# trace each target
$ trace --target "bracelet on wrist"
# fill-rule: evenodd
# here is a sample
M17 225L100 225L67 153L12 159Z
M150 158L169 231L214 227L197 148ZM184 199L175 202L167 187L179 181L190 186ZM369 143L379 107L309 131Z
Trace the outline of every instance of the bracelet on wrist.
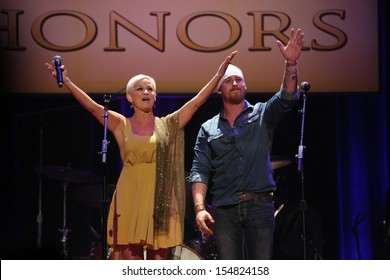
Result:
M294 62L290 61L287 61L286 59L285 64L286 62L286 66L296 66L297 65L297 61L292 61Z
M206 210L205 208L198 208L200 209L195 209L195 214L197 214L199 212Z
M200 204L196 204L194 207L195 213L199 212L200 211L205 210L205 207L203 203L198 203Z
M193 207L196 209L201 208L205 208L204 204L202 203L198 204L197 204Z

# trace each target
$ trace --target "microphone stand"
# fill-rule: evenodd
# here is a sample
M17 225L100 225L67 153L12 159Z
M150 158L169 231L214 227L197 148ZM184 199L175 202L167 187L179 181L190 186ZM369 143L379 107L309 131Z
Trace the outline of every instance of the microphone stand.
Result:
M42 166L43 158L43 126L41 123L40 132L39 143L40 147L39 152L39 174L38 195L38 205L37 224L38 228L37 229L37 248L38 252L41 249L42 245L42 221L43 223L42 208L42 170L43 164Z
M62 255L65 260L68 258L67 243L67 238L68 234L71 230L67 228L67 191L68 183L66 179L63 183L62 181L63 187L63 227L60 229L59 230L62 234L61 240L60 240L62 244Z
M306 94L310 88L310 84L307 82L302 82L301 87L304 91L302 95L303 99L303 107L299 111L302 115L300 142L298 149L298 155L297 153L298 162L297 166L298 170L298 174L300 175L301 187L301 198L300 205L302 225L302 232L301 237L303 249L303 259L306 260L307 258L307 253L306 242L307 244L306 235L306 218L307 204L305 199L304 184L303 160L303 156L305 147L303 144L304 132L305 117L306 111L306 99L307 101Z
M102 253L102 260L106 260L108 255L107 240L107 210L108 204L106 192L107 187L106 186L106 167L107 149L109 142L107 139L107 133L108 111L108 105L111 99L111 95L107 95L105 94L103 98L104 100L104 131L102 145L102 152L101 150L102 157L103 179L102 191L101 214L102 237L101 241Z
M361 255L360 244L359 239L358 226L364 219L366 215L365 215L362 217L359 216L362 214L358 213L355 219L354 226L353 224L352 231L355 237L356 246L358 255L358 259L360 260L362 259Z

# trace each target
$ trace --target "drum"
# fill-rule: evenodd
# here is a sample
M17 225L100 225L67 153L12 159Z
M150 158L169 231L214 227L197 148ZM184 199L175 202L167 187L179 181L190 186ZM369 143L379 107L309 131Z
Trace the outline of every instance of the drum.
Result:
M170 259L173 260L200 260L202 259L199 254L187 246L185 245L178 245L172 249Z
M185 243L186 247L191 249L197 253L200 257L200 259L205 260L214 260L218 259L215 239L214 235L209 237L202 237L197 239L191 240Z

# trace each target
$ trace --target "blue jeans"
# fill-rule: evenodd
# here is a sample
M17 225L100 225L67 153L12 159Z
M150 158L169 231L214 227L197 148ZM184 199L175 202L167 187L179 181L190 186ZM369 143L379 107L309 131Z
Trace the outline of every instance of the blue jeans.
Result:
M252 260L261 259L271 259L273 250L273 239L275 224L273 200L271 196L243 202L233 205L221 206L213 208L214 224L214 230L217 249L219 259L227 259L236 260L248 259Z

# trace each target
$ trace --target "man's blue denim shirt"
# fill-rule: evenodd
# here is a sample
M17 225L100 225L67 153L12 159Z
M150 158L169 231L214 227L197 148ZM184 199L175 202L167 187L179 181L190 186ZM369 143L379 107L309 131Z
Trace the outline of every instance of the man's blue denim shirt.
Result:
M299 98L298 88L294 94L288 93L281 89L266 102L260 102L252 105L245 100L245 105L243 110L236 119L232 128L224 115L223 110L217 115L202 124L198 134L194 150L194 157L189 182L202 182L206 184L212 195L212 205L217 206L235 204L239 203L238 192L274 191L276 187L273 176L273 172L270 160L270 154L272 147L272 141L275 129L280 122L294 106Z

